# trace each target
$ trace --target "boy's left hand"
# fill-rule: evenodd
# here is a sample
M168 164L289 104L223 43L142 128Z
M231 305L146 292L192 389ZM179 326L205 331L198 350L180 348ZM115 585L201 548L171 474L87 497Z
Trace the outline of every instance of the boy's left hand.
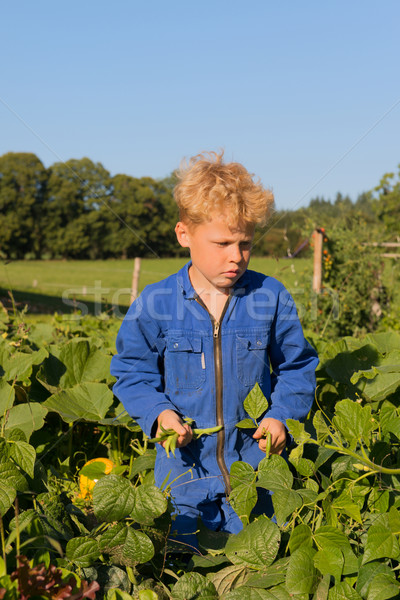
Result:
M286 445L286 429L284 425L281 421L270 417L271 418L264 418L260 423L256 431L253 436L254 439L259 440L259 447L261 451L266 452L266 446L267 442L264 434L268 431L271 435L271 441L270 454L281 454Z

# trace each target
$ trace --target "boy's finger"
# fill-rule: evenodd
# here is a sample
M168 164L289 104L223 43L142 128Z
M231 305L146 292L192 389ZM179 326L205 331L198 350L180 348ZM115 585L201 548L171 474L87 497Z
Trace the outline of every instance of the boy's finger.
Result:
M286 439L278 441L279 440L275 440L275 443L271 444L270 453L273 454L281 454L284 449L286 445Z
M189 430L186 430L184 435L180 436L179 436L177 445L179 446L183 446L188 444L192 440L193 434L191 429L189 427Z
M266 445L265 440L261 439L258 443L259 447L260 450L264 452L265 452Z
M264 437L266 432L266 431L265 427L260 426L253 435L254 440L255 439L259 439Z

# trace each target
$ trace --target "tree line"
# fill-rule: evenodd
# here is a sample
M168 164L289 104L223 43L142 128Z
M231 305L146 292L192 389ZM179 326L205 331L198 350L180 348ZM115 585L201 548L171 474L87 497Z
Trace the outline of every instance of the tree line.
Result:
M0 256L9 259L35 258L90 259L123 258L161 256L179 256L184 252L176 242L174 228L179 215L173 198L174 174L162 179L147 177L137 178L122 174L111 176L101 163L95 163L88 158L76 159L55 163L46 169L37 156L31 153L7 153L0 157ZM288 256L302 245L315 226L330 227L339 224L344 226L355 217L362 217L369 226L382 232L379 241L392 240L398 229L400 214L400 170L398 175L386 173L375 189L362 194L353 203L350 198L339 193L333 201L318 197L310 201L309 206L293 211L276 211L265 229L256 233L254 253L260 255Z

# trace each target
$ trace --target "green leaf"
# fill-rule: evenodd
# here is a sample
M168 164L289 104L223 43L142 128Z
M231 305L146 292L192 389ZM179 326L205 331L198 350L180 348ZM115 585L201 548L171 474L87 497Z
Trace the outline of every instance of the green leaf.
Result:
M268 408L268 402L263 393L258 383L256 383L252 390L249 393L244 401L244 408L248 414L252 419L257 420L260 416L264 414Z
M99 382L107 379L109 375L111 356L106 354L85 340L72 340L61 346L52 346L48 357L43 363L37 375L37 379L52 393L74 387L76 384L88 382Z
M158 487L150 484L143 484L131 490L133 491L134 504L130 516L138 523L145 525L151 525L155 519L162 515L167 509L168 502L164 495Z
M99 547L102 553L118 556L122 564L133 566L144 563L152 559L154 555L154 547L152 542L148 536L144 533L126 525L125 523L119 522L104 532L99 539Z
M291 464L295 467L297 471L300 475L306 477L310 477L314 475L315 469L314 463L310 460L302 457L303 450L303 446L295 446L290 453L289 460Z
M386 573L380 573L375 576L372 580L370 584L368 589L367 600L386 600L394 597L398 597L400 590L400 583L396 579L393 573L390 574Z
M66 547L66 557L79 567L89 567L99 558L100 554L98 543L95 539L85 536L81 536L69 540Z
M373 487L368 497L368 507L371 513L384 513L389 509L390 494L388 490L381 489L377 487Z
M317 457L315 461L315 471L319 469L324 464L335 454L335 451L327 448L321 447L318 448L318 453Z
M245 484L250 485L255 482L256 474L253 468L250 464L241 461L237 461L232 464L230 471L230 482L232 489L240 485Z
M8 381L27 381L31 375L33 365L40 364L48 355L48 351L41 347L38 351L29 352L16 352L10 353L10 347L6 347L2 346L0 353L0 363L4 371L4 378Z
M317 582L317 576L313 561L315 552L312 548L298 548L290 557L287 570L286 579L286 587L290 594L309 594L313 592Z
M111 522L120 520L129 516L132 511L134 506L135 498L132 487L128 480L117 475L110 474L100 479L93 488L93 509L96 516L100 521Z
M272 493L271 497L277 522L279 526L283 526L288 516L293 514L296 510L302 506L303 502L301 495L296 491L287 489L283 489Z
M136 475L145 471L154 469L155 465L156 454L156 450L152 449L148 449L145 454L141 455L134 459L132 467L130 471L129 478L132 479Z
M28 441L33 432L42 428L44 424L44 419L48 411L42 404L38 403L28 402L29 403L16 405L10 409L5 428L6 438L12 429L17 428L23 431Z
M15 391L14 387L10 386L4 378L0 378L0 417L4 416L9 409L13 406L15 399Z
M280 455L273 455L268 458L263 459L259 464L258 471L258 480L257 485L273 492L271 497L278 525L283 525L288 515L292 513L303 504L301 496L295 491L291 489L293 484L293 477L285 460Z
M230 503L244 525L248 524L250 515L257 502L258 497L255 482L252 484L241 484L235 487L231 492L229 499Z
M338 548L342 548L348 545L349 543L347 536L342 532L340 530L330 526L323 526L314 532L314 540L318 547L326 548L325 547L337 546Z
M274 597L270 599L273 600L293 600L293 596L289 594L289 593L286 589L286 587L282 585L278 585L268 590L271 594ZM297 595L297 600L308 600L308 597L304 598L304 596L299 595L298 597Z
M388 401L384 401L381 407L379 414L379 419L383 434L392 433L400 440L400 412L392 403Z
M127 527L124 522L119 522L104 531L98 541L101 552L108 553L114 548L119 546L123 546L127 535Z
M356 521L362 525L362 520L359 506L355 503L349 495L349 493L345 491L338 497L333 500L331 506L337 513L344 514L348 516Z
M367 596L370 585L375 576L381 573L392 574L391 568L387 565L383 563L379 562L370 562L365 564L360 567L356 584L356 589L359 594L364 598L368 597Z
M249 429L256 429L257 427L256 423L249 418L246 418L236 423L236 427L238 428Z
M313 597L313 600L327 600L328 598L330 583L330 575L324 575L320 581L317 587Z
M258 466L258 485L272 491L279 491L283 489L291 489L293 484L293 477L285 459L278 455L272 455L268 458L262 459Z
M63 390L53 395L44 402L44 406L50 411L57 412L65 422L70 423L79 420L98 422L100 419L104 418L113 401L113 394L106 384L100 383L83 383L75 386L67 390Z
M354 459L348 455L341 455L333 461L331 467L331 478L334 482L341 478L345 473L352 470L352 467L354 463Z
M370 433L377 428L377 422L372 418L370 405L362 406L357 402L347 399L337 402L335 408L335 415L333 418L333 424L340 432L349 444L350 448L355 449L358 440L362 440L368 447L370 443Z
M152 590L148 589L149 590L140 590L138 594L138 596L139 600L158 600L159 598L158 594Z
M308 490L318 494L319 490L319 486L318 482L312 479L307 479L305 482L305 487L304 491ZM299 489L298 491L300 492L303 491Z
M154 555L154 547L152 542L148 536L144 533L136 530L128 526L125 542L123 548L123 556L124 562L132 566L145 563L151 560Z
M14 543L15 539L25 531L30 538L42 535L43 534L43 530L40 519L39 513L33 509L29 509L19 513L18 518L14 517L10 523L10 533L7 538L7 543L10 545Z
M132 596L126 592L114 588L107 590L107 593L106 600L132 600ZM155 600L157 600L158 596L155 596Z
M7 436L6 434L7 441L20 442L20 441L24 442L28 442L25 434L22 430L15 428L14 429L7 431Z
M229 560L223 555L203 554L199 555L197 554L193 554L190 563L194 570L199 569L206 569L209 571L213 570L215 566L216 567L229 563Z
M18 491L22 492L27 491L28 487L27 480L15 464L11 460L7 460L0 463L0 481L6 481L8 485L14 488Z
M259 571L249 577L246 584L251 587L268 588L284 583L286 577L286 573L289 557L286 557L275 561L272 565L267 567L266 571Z
M331 549L335 546L339 552L343 554L344 560L343 574L348 575L358 571L358 563L357 558L353 552L349 540L345 534L334 527L328 526L321 526L314 534L314 540L318 548L323 549Z
M324 346L323 351L321 358L321 366L323 367L333 358L334 358L339 354L356 349L360 347L365 344L361 340L347 336L348 337L343 337L336 341L328 343Z
M252 568L260 569L271 564L276 557L279 548L280 538L280 533L278 527L266 517L263 516L251 523L235 536L231 536L228 540L225 550L226 555L233 564L248 566Z
M386 513L382 519L377 519L373 525L368 529L367 538L362 564L382 558L391 558L398 559L400 550L397 538L392 532L390 527L388 513Z
M16 497L17 493L16 489L11 485L3 480L0 480L0 516L4 516L9 509L12 505Z
M393 534L399 535L400 529L400 514L398 510L393 506L391 506L389 510L387 522ZM385 523L386 523L386 516L381 516L383 517L379 517L379 519L383 518Z
M326 546L324 549L317 551L314 557L314 566L324 575L330 575L334 576L336 581L340 581L342 576L344 564L344 557L342 551L335 546Z
M311 530L309 526L305 524L300 524L293 529L290 536L289 543L289 548L292 555L298 548L307 546L311 547L313 542L312 541L312 534Z
M386 354L396 349L400 348L400 337L399 333L392 331L385 331L385 332L369 334L364 338L364 342L369 343L377 348L380 354Z
M0 589L4 590L6 594L2 597L8 600L19 600L20 596L19 591L19 586L18 579L11 581L10 575L5 575L0 577Z
M328 599L331 600L362 600L361 596L359 595L357 591L353 588L345 581L343 582L337 583L334 587L330 589Z
M79 474L84 476L92 480L98 480L106 475L105 470L107 465L103 462L97 461L89 464L85 464L79 472Z
M10 451L10 456L17 464L20 468L24 471L32 478L34 477L34 469L36 457L36 452L35 448L26 442L22 441L15 442L9 439L8 438L8 442Z
M227 593L232 589L245 583L249 575L247 567L240 565L231 565L222 569L216 573L210 574L210 578L215 587L219 597L220 597Z
M250 587L242 586L237 588L236 588L223 596L224 600L277 600L278 597L269 590L259 589Z
M367 369L376 364L379 359L379 354L376 347L367 344L351 352L347 350L343 352L339 350L333 358L325 363L324 368L328 375L335 381L346 384L349 384L351 378L353 373L362 369Z
M298 458L300 459L290 461L296 469L299 474L304 477L312 477L315 472L315 463L309 459L305 458Z
M140 432L141 430L139 426L130 415L126 411L121 403L118 403L118 405L112 408L110 416L106 418L99 421L99 424L109 425L113 426L117 426L121 425L127 428L131 431Z
M302 423L296 420L291 419L286 419L286 423L289 432L293 437L296 444L302 444L308 441L312 437L309 433L305 431L305 427L304 423Z
M313 418L313 425L316 431L317 435L317 441L322 445L326 440L326 439L330 437L331 433L321 410L317 410Z
M171 596L172 600L185 600L199 598L202 600L218 600L218 595L213 583L204 576L195 572L190 573L185 573L177 582L173 587Z
M126 572L126 570L120 568L114 565L110 566L103 565L100 572L102 582L105 582L105 590L110 590L117 587L119 591L123 591L127 593L131 590L132 585Z
M332 507L332 505L329 496L322 500L322 506L324 514L324 518L328 526L336 527L338 523L337 513L336 512Z
M368 399L375 401L381 401L396 391L400 385L400 350L393 350L384 357L380 357L369 369L362 369L355 373L351 380Z

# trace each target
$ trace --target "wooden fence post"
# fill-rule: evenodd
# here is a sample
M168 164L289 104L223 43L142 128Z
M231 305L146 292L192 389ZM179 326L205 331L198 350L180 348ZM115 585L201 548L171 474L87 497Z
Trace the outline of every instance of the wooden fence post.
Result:
M141 259L137 256L134 260L134 265L132 281L131 296L131 303L137 298L138 294L138 284L139 280L141 263Z
M322 265L323 243L323 239L325 230L322 228L318 228L314 230L312 235L314 243L314 253L313 276L313 291L318 294L321 292L322 284Z

